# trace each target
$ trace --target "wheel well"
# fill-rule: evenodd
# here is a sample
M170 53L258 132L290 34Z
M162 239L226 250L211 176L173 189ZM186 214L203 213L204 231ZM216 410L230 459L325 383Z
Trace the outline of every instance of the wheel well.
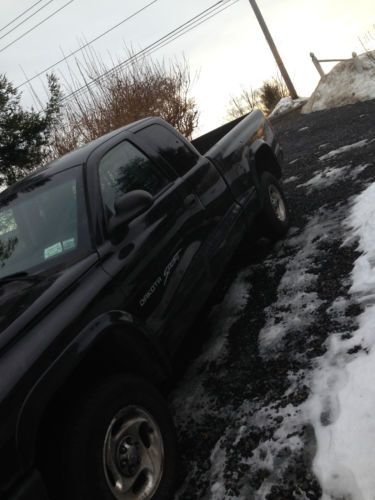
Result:
M258 150L255 155L255 162L256 170L258 174L259 178L264 171L268 171L278 179L280 179L282 174L280 166L278 161L275 155L271 149L266 145L262 145Z
M86 391L100 380L116 373L125 373L139 376L146 379L163 392L163 385L167 377L167 368L157 361L157 356L147 340L138 332L111 331L105 333L79 365L68 377L52 397L44 410L38 428L36 438L36 463L48 485L49 468L51 465L44 459L50 455L51 441L56 436L61 435L61 429L65 427L69 412L74 409L75 405ZM138 340L133 339L135 334Z

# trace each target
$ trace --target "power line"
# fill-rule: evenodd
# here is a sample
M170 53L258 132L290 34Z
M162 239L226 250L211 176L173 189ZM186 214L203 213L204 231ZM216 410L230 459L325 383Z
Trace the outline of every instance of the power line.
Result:
M34 7L38 4L42 2L44 0L38 0L37 2L32 5L27 9L20 14L9 22L4 26L1 29L0 27L0 32L7 28L9 26L14 22L31 10Z
M18 89L23 86L47 72L68 59L77 53L81 51L90 45L109 33L118 27L142 12L153 4L160 0L153 0L142 8L132 14L93 39L85 44L50 66L27 80L20 84L17 88Z
M207 21L218 14L223 10L238 2L240 0L221 0L219 1L184 23L178 27L138 52L129 58L103 73L96 78L61 99L61 102L68 100L75 96L85 92L88 89L103 78L116 70L129 65L138 58L147 54L150 54L174 41L201 24Z
M189 28L190 29L185 28L184 31L162 44L153 49L149 50L146 54L151 54L157 50L165 46L189 32L201 25L225 10L229 8L239 1L240 0L228 0L229 4L230 5L227 4L221 8L205 18L199 22L198 22ZM232 3L229 2L231 1Z
M220 0L207 9L201 12L178 27L122 62L98 76L90 82L77 89L61 99L62 102L69 100L73 97L78 95L84 92L104 77L122 67L129 65L138 58L156 51L199 26L202 23L207 21L238 2L240 0Z
M25 32L17 38L2 48L0 49L0 53L2 52L15 43L24 37L38 27L45 22L72 3L75 0L71 0L58 9L42 20L34 26Z
M176 40L187 33L193 30L225 10L232 6L240 0L225 0L223 6L218 9L212 13L208 14L200 20L199 19L194 23L190 26L186 26L178 32L166 40L162 41L154 47L144 49L133 56L127 60L124 61L110 70L109 70L107 74L118 69L122 67L126 67L138 58L145 55L150 55L160 49ZM104 74L100 78L106 75ZM89 86L90 84L94 82L90 82Z
M33 13L19 23L10 30L0 37L0 41L2 39L14 31L19 27L26 22L35 15L46 7L55 0L49 0L46 4L42 6Z

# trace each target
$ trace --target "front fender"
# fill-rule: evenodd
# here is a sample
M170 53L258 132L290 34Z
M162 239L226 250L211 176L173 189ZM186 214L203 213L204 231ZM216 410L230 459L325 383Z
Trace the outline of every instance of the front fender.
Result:
M58 357L40 377L28 394L21 409L17 424L17 448L23 470L27 470L32 465L34 461L38 431L46 408L56 393L96 347L104 342L113 342L113 347L118 352L126 352L128 346L132 346L133 353L135 348L143 352L147 349L147 358L151 359L158 371L159 376L167 377L171 371L169 362L158 346L152 339L144 325L130 314L122 311L112 311L101 315L89 323L71 342L61 353Z

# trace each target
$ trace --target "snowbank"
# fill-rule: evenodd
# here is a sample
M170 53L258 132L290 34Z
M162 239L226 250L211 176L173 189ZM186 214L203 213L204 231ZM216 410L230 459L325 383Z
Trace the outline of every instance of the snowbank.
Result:
M318 368L314 375L313 394L308 405L317 440L317 452L314 463L314 469L320 481L323 491L323 499L344 498L355 500L373 500L375 488L375 456L374 452L375 432L375 196L375 182L356 198L346 225L350 230L349 243L358 239L358 250L362 253L355 262L351 277L352 281L350 292L363 307L363 311L358 318L358 327L353 336L346 336L341 333L333 334L329 337L326 354L320 359ZM343 326L347 320L345 316L345 304L334 303L330 308L341 317Z
M360 54L356 60L352 59L345 61L339 63L326 75L321 79L317 87L310 98L299 98L294 100L290 97L282 98L268 117L272 119L286 114L295 109L302 107L301 113L305 114L316 111L333 108L368 100L375 99L375 51Z
M375 98L375 51L359 55L356 63L354 59L341 62L334 67L330 72L321 79L317 87L308 101L302 109L301 113L308 113L321 110L338 107Z

